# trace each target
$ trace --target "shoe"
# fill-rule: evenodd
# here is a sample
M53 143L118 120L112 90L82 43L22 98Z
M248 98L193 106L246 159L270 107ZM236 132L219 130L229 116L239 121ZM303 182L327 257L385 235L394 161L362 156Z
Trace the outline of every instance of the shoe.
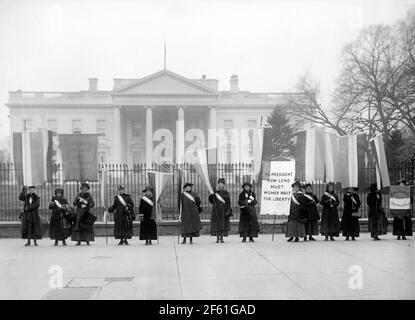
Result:
M222 239L219 240L221 241L219 242L224 243L224 240Z
M407 240L407 239L404 234L402 237L402 240Z
M328 236L325 236L325 241L328 241Z
M182 244L186 244L186 242L185 238L184 238L181 243Z
M377 241L381 240L377 235L376 237L375 235L374 240Z
M58 241L56 240L54 244L54 246L58 246Z
M90 244L89 241L86 241L87 246L91 245Z
M76 244L76 246L80 246L81 244L81 242L79 240Z
M65 239L64 241L63 239L62 244L63 246L67 246Z
M299 238L297 236L294 241L295 242L299 242Z
M355 237L352 237L352 241L355 241L356 240Z
M349 241L349 237L346 237L345 241Z
M243 237L242 241L243 243L246 242L246 237Z
M189 243L189 244L193 244L193 241L191 237Z
M254 240L251 236L249 239L249 242L254 242Z
M334 237L332 235L330 238L331 241L335 241Z
M304 237L304 241L307 241L307 237Z
M145 245L146 245L150 244L148 242L148 240L146 240Z
M311 236L309 238L310 241L316 241L316 239Z
M119 245L123 245L124 243L123 239L122 241L121 239L118 244Z
M129 245L128 241L125 239L124 241L124 245Z
M34 246L38 246L37 242L34 242Z
M30 246L32 244L29 242L25 242L27 243L23 246Z
M289 242L293 241L293 237L291 237L286 241Z
M152 245L152 241L150 239L148 244L151 245Z
M216 243L219 243L219 238L217 238Z
M401 240L401 236L399 236L398 235L397 240Z

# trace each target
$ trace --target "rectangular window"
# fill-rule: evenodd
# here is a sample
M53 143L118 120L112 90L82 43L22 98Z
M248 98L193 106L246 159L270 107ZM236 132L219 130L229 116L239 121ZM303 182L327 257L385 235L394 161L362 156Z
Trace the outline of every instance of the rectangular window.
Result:
M137 151L133 151L132 154L133 165L134 164L139 164L141 161L141 152Z
M232 129L233 127L233 120L224 120L224 129Z
M137 120L133 120L132 123L132 137L135 138L140 137L142 134L142 128L141 121Z
M104 120L97 120L97 132L98 136L105 136L106 134L106 121Z
M248 140L249 138L248 144L249 142L249 157L253 157L253 145L254 131L257 127L257 121L255 120L248 120L248 125L249 133Z
M27 119L23 120L23 129L24 131L28 131L32 130L32 120L30 119Z
M77 119L73 119L75 120L72 120L72 133L75 134L81 134L82 132L82 124L81 120Z
M57 132L57 120L55 119L48 119L47 122L47 126L48 130L50 130L54 132Z

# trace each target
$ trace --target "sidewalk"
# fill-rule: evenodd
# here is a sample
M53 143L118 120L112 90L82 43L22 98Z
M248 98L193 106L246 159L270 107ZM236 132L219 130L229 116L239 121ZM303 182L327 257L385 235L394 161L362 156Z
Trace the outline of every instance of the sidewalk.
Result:
M283 235L276 235L273 243L270 235L261 235L255 243L240 243L239 237L235 235L225 238L225 244L216 244L214 237L206 236L196 238L194 244L177 245L177 237L168 236L160 237L160 245L146 246L135 237L129 246L118 246L116 240L109 238L109 245L105 246L105 238L100 237L90 246L75 247L72 241L65 247L54 247L53 242L48 239L41 240L38 247L24 247L23 239L0 239L0 299L415 299L415 240L397 241L392 235L382 236L383 241L373 242L365 232L356 241L345 241L341 236L334 242L324 242L320 236L316 242L287 243ZM56 275L56 269L48 270L53 265L61 266L63 274L63 289L54 289L49 287L50 276ZM362 288L353 290L349 286L350 277L357 277L354 270L362 271ZM348 272L351 266L358 266L352 268L353 274ZM359 282L351 281L352 285Z

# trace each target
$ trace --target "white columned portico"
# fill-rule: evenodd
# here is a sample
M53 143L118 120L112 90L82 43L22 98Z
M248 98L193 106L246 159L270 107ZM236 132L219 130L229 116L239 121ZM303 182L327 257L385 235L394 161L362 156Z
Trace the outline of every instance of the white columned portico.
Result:
M216 134L217 128L217 120L216 107L214 106L209 106L209 118L208 139L208 147L211 148L216 148L217 146L217 132ZM216 161L216 156L217 158L216 152L208 152L208 163L215 163Z
M121 137L121 106L117 105L114 109L113 121L114 121L113 137L112 150L112 155L113 163L116 164L120 164L122 161L122 152L121 148L122 144Z
M176 163L183 163L184 161L185 144L184 137L185 139L184 126L184 107L182 106L177 106L178 112L176 124Z
M153 114L152 112L153 106L146 106L146 158L146 164L148 168L151 167L153 160Z

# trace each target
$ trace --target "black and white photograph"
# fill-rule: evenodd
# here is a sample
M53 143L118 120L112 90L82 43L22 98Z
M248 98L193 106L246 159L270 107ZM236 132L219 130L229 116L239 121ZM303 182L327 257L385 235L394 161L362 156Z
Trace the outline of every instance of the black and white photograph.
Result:
M259 301L314 300L415 300L415 241L413 236L415 212L415 0L274 0L0 0L0 300L110 300L159 301L152 314L165 318L208 316L254 316L260 313ZM293 316L296 311L292 305L287 312ZM324 311L319 307L309 314Z

